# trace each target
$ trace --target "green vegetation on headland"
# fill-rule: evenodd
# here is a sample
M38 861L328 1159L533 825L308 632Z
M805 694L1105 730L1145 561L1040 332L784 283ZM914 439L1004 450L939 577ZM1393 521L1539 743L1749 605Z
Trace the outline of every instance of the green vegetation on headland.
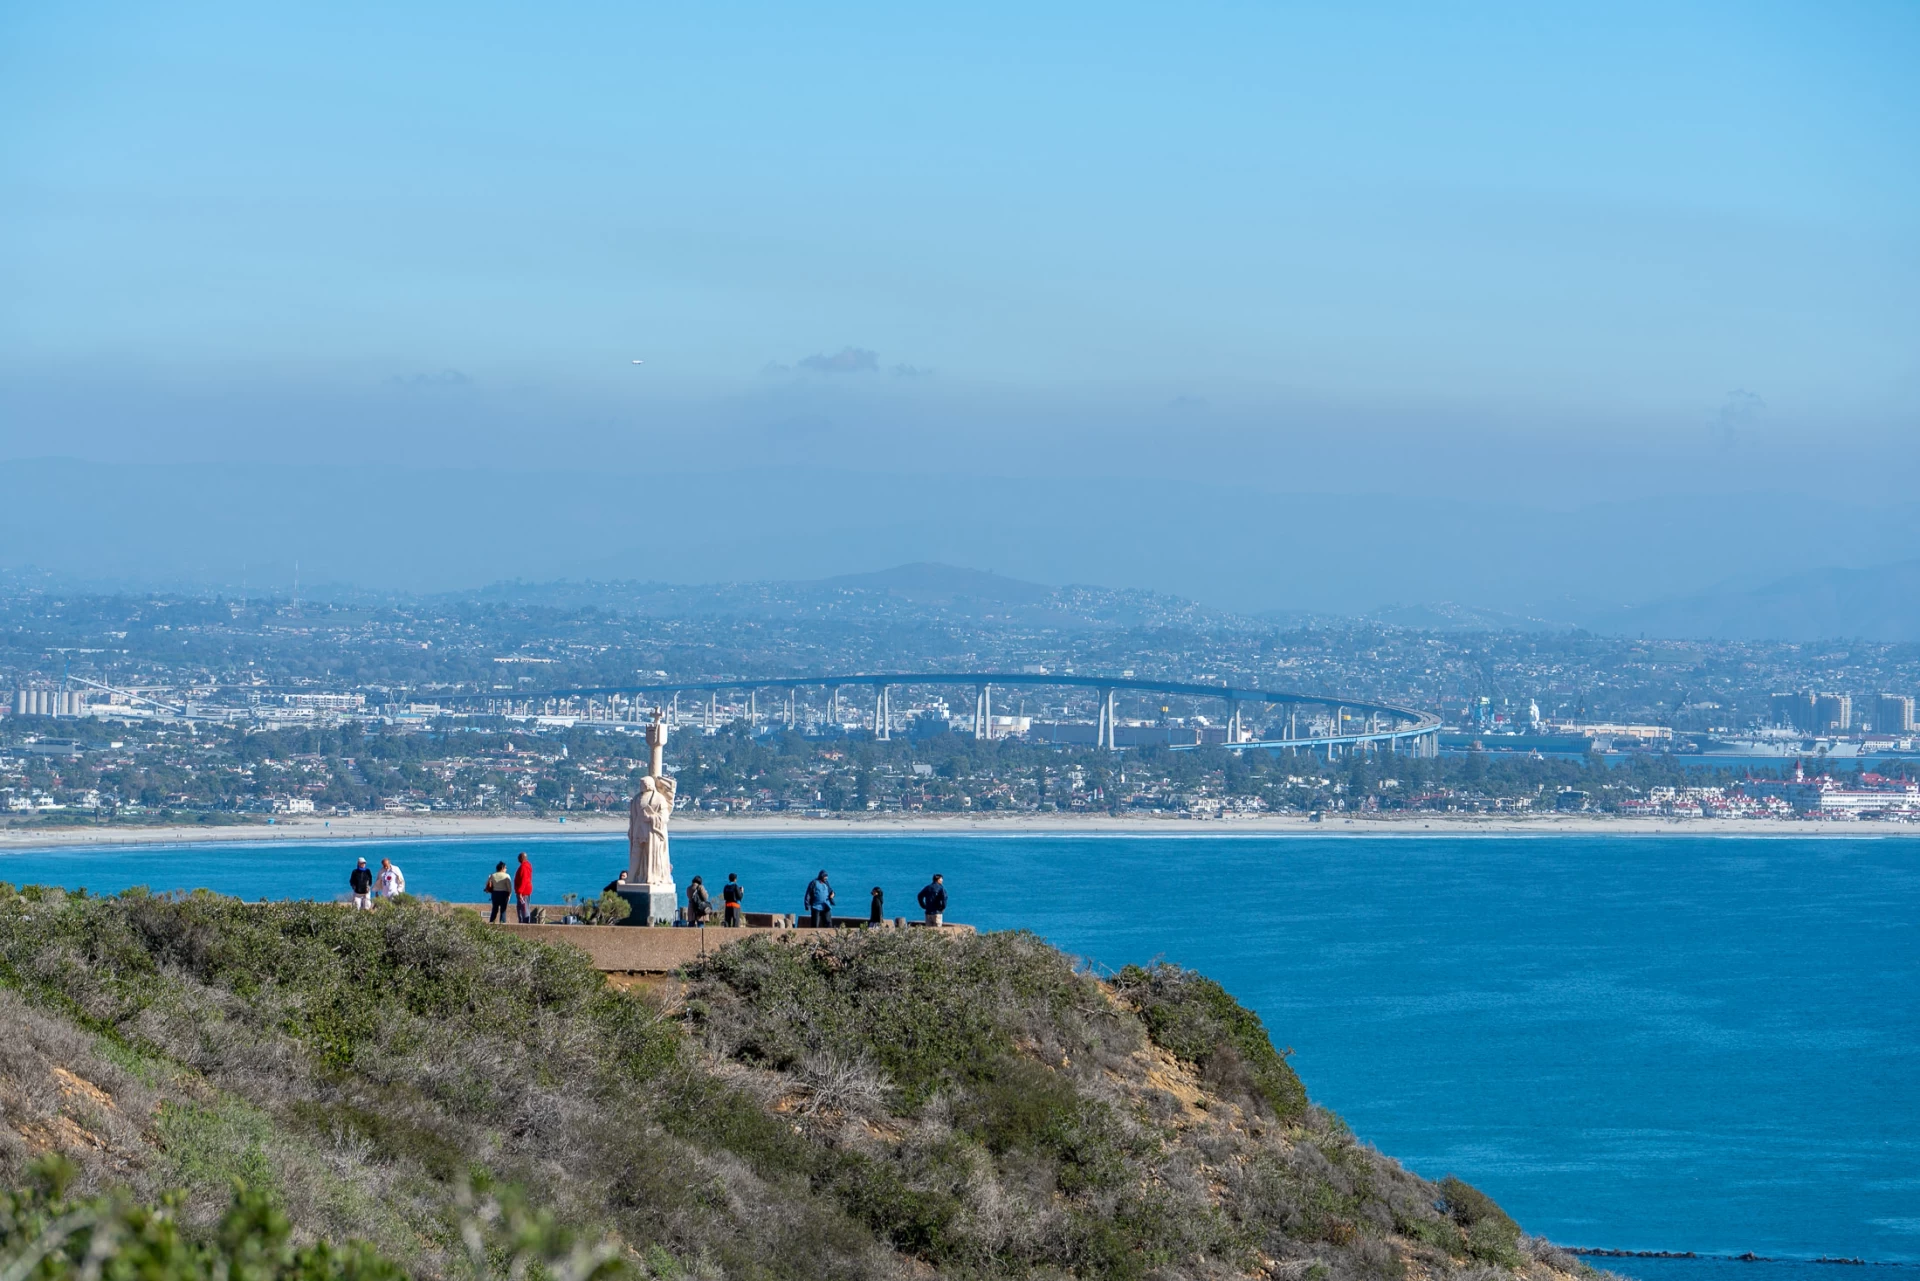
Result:
M1336 1118L1313 1105L1257 1018L1211 981L1173 967L1128 968L1104 983L1028 933L943 938L924 931L848 932L786 944L762 938L723 949L650 994L613 987L577 953L485 928L476 914L404 902L370 915L313 903L247 904L211 895L94 897L0 889L0 1184L0 1272L38 1249L19 1277L383 1278L388 1276L997 1277L1486 1278L1585 1271L1458 1180L1429 1184L1358 1141Z

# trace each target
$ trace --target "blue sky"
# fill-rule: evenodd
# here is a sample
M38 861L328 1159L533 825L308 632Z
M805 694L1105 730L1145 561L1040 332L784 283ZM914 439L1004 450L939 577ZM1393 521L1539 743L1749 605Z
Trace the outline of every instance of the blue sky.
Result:
M1796 458L1809 439L1866 441L1884 462L1851 483L1872 504L1909 497L1920 393L1920 8L1910 4L770 6L101 4L0 9L0 458L550 467L667 466L682 472L827 461L956 483L961 475L1103 474L1122 486L1221 476L1286 492L1444 492L1566 504L1662 492L1812 490Z

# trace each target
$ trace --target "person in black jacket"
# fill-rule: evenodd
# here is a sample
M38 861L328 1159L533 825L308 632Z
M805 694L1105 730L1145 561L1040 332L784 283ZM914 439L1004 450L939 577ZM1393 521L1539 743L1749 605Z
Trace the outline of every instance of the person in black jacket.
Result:
M512 892L513 876L507 871L505 861L497 861L495 869L483 884L491 903L489 923L507 923L507 911Z
M926 924L933 926L943 925L943 914L947 904L948 898L942 875L935 873L932 878L931 883L922 889L917 896L917 901L925 913Z
M742 923L742 904L745 890L738 882L737 873L729 874L728 882L722 889L724 927L739 927Z
M371 910L373 905L371 895L374 878L365 858L360 858L349 879L353 907L358 910Z
M880 926L884 921L884 896L882 887L876 886L872 889L869 922L869 926Z

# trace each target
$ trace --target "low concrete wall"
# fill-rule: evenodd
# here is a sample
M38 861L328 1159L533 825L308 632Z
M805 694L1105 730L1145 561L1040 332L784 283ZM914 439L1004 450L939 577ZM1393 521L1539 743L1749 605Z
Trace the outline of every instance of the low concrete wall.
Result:
M538 941L573 946L586 953L595 967L607 973L654 974L671 972L716 949L754 937L768 937L787 942L801 942L817 932L810 927L720 927L696 928L554 925L525 925L511 923L495 926ZM936 928L912 922L907 928L934 928L943 935L974 934L973 926L949 924Z
M656 927L533 925L511 924L499 927L538 941L573 946L585 952L598 970L615 973L666 973L696 960L711 950L752 937L798 936L799 931L739 928L729 930Z

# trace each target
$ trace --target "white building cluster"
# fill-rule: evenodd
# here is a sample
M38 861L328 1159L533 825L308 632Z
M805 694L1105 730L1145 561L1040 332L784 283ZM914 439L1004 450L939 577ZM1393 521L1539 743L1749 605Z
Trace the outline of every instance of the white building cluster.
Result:
M46 687L21 687L11 691L10 708L13 715L67 718L89 715L85 691Z

